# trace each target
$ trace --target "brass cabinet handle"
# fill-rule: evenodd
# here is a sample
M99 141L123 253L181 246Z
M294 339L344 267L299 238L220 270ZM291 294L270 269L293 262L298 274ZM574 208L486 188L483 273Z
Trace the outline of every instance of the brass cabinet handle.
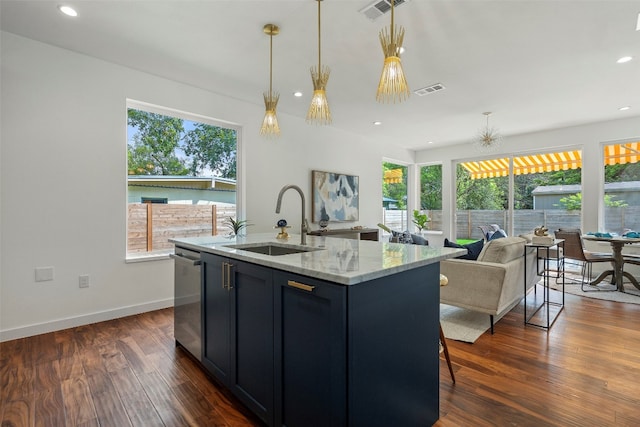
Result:
M313 292L315 286L313 286L301 283L291 280L290 279L287 283L289 286L303 290L310 292Z
M226 280L225 269L227 264L226 262L222 262L221 267L221 278L222 288L225 289L226 289Z
M230 263L226 262L222 262L221 267L221 274L222 288L228 290L233 289L233 286L231 286L231 269L232 269L234 265Z
M227 290L233 289L233 287L231 284L231 269L232 269L234 265L230 263L226 263L227 271Z

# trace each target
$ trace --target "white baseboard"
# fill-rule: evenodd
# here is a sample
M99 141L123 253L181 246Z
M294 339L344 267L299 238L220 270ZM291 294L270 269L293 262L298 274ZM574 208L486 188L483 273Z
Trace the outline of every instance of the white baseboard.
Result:
M99 312L56 320L49 322L31 325L5 330L0 330L0 342L32 336L99 322L110 320L151 311L174 306L174 301L172 297L168 299L155 301L137 305L128 306L106 311Z

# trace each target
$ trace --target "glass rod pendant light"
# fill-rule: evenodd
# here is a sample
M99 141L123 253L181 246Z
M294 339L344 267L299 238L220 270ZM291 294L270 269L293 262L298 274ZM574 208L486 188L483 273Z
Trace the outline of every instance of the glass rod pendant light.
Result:
M489 116L493 113L489 112L481 113L486 116L486 127L478 132L478 135L473 139L473 144L479 151L488 152L497 150L500 146L502 141L502 137L498 131L494 128L489 128Z
M410 93L403 70L400 57L400 50L402 46L404 35L404 28L400 26L394 28L394 0L391 0L391 23L388 32L386 28L380 31L379 36L385 58L381 78L377 89L376 100L383 103L390 103L401 102L409 98Z
M270 64L269 71L270 77L269 92L264 92L265 114L260 132L260 134L268 138L271 137L276 137L280 135L280 130L276 114L276 109L279 98L279 94L272 91L272 62L273 40L273 36L278 35L279 33L279 27L273 24L266 24L263 28L264 33L270 36Z
M311 67L311 76L314 88L313 96L311 102L306 118L307 123L321 125L327 125L331 124L331 115L326 94L326 86L328 82L330 71L328 67L321 65L321 0L316 0L318 4L318 68Z

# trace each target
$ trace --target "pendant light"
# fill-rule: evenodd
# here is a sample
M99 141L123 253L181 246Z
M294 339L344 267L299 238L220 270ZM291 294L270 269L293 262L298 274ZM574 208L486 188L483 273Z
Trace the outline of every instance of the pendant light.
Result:
M317 68L311 67L311 76L314 88L313 96L311 102L306 118L307 123L321 125L327 125L331 124L331 115L326 95L326 86L329 78L330 68L321 65L321 0L316 0L318 4L318 64Z
M404 28L400 26L394 28L394 0L391 0L391 24L388 32L386 28L381 30L379 36L385 58L382 72L379 84L377 89L376 100L383 103L396 102L401 102L408 99L410 93L403 70L400 57L400 51L402 46L404 35Z
M269 71L270 77L269 92L264 92L265 114L260 132L260 134L268 138L272 137L276 137L280 135L280 130L276 114L276 109L279 98L279 94L272 91L272 62L273 40L273 36L278 35L279 33L279 27L273 24L266 24L263 28L263 32L270 36L270 64Z
M481 113L486 116L486 127L478 132L478 134L473 141L473 145L480 151L488 152L497 150L500 146L502 140L502 136L498 132L496 129L489 127L489 116L493 113L489 112Z

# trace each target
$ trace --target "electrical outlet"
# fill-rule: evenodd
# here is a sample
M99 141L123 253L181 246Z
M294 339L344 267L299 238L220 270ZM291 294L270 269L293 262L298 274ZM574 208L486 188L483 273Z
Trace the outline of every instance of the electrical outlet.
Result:
M52 267L37 267L35 270L35 281L38 282L46 281L50 281L54 280L54 267L50 266Z
M79 278L79 287L81 288L85 288L89 287L90 283L90 276L88 275L80 275Z

